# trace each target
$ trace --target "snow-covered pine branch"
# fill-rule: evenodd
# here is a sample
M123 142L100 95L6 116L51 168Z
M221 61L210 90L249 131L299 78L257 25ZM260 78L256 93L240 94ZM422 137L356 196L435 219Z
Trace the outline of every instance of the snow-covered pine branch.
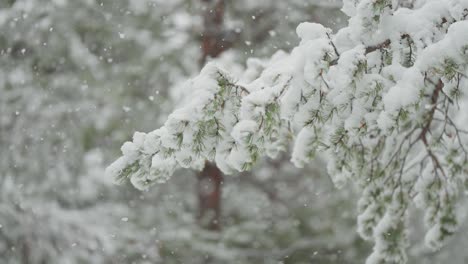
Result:
M299 168L311 160L318 151L328 158L328 171L337 187L342 187L349 179L363 190L359 201L358 231L363 238L374 241L374 250L366 263L406 263L408 211L412 203L424 210L427 228L426 245L437 250L455 232L461 217L457 208L468 185L468 132L466 123L461 123L459 107L466 98L468 87L468 0L421 0L412 2L409 9L392 0L345 0L343 11L350 16L349 25L334 34L319 24L301 23L296 30L301 42L291 53L274 60L265 68L260 77L249 83L238 82L235 77L213 65L206 66L198 77L191 80L191 101L171 114L164 126L150 133L135 133L133 141L125 143L122 148L123 155L106 170L119 182L129 179L135 187L143 189L156 182L166 181L178 167L201 169L207 161L213 161L227 174L250 169L260 157L267 155L273 157L280 151L287 150L288 142L293 141L292 160Z

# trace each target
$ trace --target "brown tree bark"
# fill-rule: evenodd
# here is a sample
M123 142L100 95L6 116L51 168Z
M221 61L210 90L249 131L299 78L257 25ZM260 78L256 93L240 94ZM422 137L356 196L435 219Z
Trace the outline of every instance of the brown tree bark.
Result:
M234 41L235 35L232 31L226 30L224 27L224 15L225 5L224 0L202 0L204 5L203 22L203 30L201 38L201 43L202 55L200 61L200 66L203 67L208 57L214 58L219 56L223 52L231 47Z
M198 210L198 217L199 225L203 228L212 231L219 231L221 228L220 218L221 214L221 202L222 188L223 176L221 171L217 168L215 164L209 163L207 162L204 169L198 174L197 181L197 192L199 205Z
M198 210L198 217L199 225L203 228L212 231L219 231L221 228L220 220L221 214L221 202L223 175L221 171L214 164L206 162L204 169L198 174L197 181L197 193L199 205ZM203 17L203 31L201 39L201 45L202 55L200 59L200 67L203 67L209 57L214 58L218 56L224 51L232 46L232 38L228 37L228 34L223 25L224 17L224 0L201 0L205 6Z

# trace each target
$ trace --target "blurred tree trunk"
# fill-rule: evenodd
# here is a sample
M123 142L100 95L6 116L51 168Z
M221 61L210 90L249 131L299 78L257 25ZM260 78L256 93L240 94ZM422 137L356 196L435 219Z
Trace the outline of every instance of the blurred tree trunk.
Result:
M214 58L219 56L223 52L231 47L234 41L235 35L232 31L226 30L224 27L224 11L225 7L224 0L200 0L204 3L203 18L203 30L201 38L201 42L202 54L200 62L200 66L203 67L208 57Z
M203 170L198 174L197 181L197 193L199 202L198 213L198 220L201 227L211 231L219 231L221 228L220 222L221 208L221 200L223 176L221 171L217 168L215 164L209 163L207 162Z
M198 210L198 220L201 227L211 231L219 231L221 228L220 220L221 212L221 201L223 176L221 171L214 164L206 162L204 169L198 174L197 181L197 193L199 205ZM224 51L230 48L234 40L232 32L226 31L223 24L224 18L224 0L200 0L204 3L203 18L203 31L201 37L201 43L202 55L200 59L200 67L203 67L209 57L213 58L217 57Z

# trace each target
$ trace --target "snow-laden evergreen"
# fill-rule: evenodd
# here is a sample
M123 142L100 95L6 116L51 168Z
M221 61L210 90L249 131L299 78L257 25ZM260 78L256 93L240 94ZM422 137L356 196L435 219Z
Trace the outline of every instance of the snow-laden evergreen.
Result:
M125 143L122 148L123 155L106 170L119 182L129 179L136 188L144 189L154 183L167 181L178 167L201 169L206 161L213 161L227 174L248 170L263 156L275 157L279 152L287 150L288 142L293 141L292 160L296 166L302 166L310 161L318 151L327 157L329 174L338 188L350 181L363 189L359 200L358 232L363 238L374 241L373 251L366 263L406 263L407 232L409 208L414 204L423 210L427 230L425 240L427 246L435 250L440 248L457 229L461 217L458 208L468 181L468 133L466 129L466 115L461 119L460 105L468 88L468 0L439 1L435 0L403 1L379 0L346 0L343 11L350 16L349 25L335 33L319 24L301 23L296 30L301 42L290 54L277 56L263 71L260 77L250 82L245 82L212 64L205 67L199 75L188 83L192 91L190 101L170 115L163 127L149 133L135 133L133 141Z
M284 165L278 171L276 162L266 163L250 177L245 177L238 183L223 183L223 233L215 236L197 227L194 175L186 171L180 171L170 184L157 186L152 192L141 193L130 186L115 187L103 176L104 164L117 155L118 145L136 129L145 131L159 125L159 118L175 104L166 97L174 90L173 83L198 70L200 21L204 1L179 0L173 1L132 0L94 1L7 0L0 3L0 263L11 264L26 263L205 263L207 254L216 262L233 263L272 262L285 256L297 262L311 258L302 254L312 244L320 254L314 255L314 260L352 258L360 260L365 249L349 226L354 212L352 196L344 193L312 204L309 200L319 191L328 196L329 185L312 164L302 171ZM276 1L264 0L259 1L239 0L227 4L228 23L240 35L237 46L219 64L236 64L248 55L272 54L272 50L290 47L285 40L300 20L322 15L322 20L332 25L329 14L340 14L336 8L320 8L307 0ZM319 179L310 184L311 178L298 176L305 173ZM322 207L331 208L326 214L318 213ZM266 35L260 40L254 36L262 33ZM321 238L316 240L306 239L312 235ZM287 20L276 20L287 15Z

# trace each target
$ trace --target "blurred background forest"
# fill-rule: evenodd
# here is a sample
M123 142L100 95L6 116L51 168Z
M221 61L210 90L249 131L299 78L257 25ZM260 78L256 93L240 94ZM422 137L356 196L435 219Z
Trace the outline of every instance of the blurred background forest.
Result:
M168 113L185 100L184 81L197 74L203 64L212 59L228 70L246 78L257 75L273 54L289 50L298 43L294 27L302 21L318 22L336 30L346 24L347 18L340 12L341 2L328 0L239 0L233 1L202 0L0 0L0 264L105 263L362 263L370 250L370 245L359 238L355 231L355 190L348 186L345 191L336 192L320 160L303 169L293 168L286 154L275 160L265 160L253 171L247 174L222 177L220 183L220 196L212 225L200 225L200 214L204 214L203 191L199 181L205 176L183 169L169 182L142 193L129 185L117 186L104 176L104 169L118 154L121 143L129 139L135 131L149 131L161 125ZM465 229L446 249L432 254L415 242L410 251L413 263L466 263L468 242ZM416 223L412 234L417 242L421 240Z

